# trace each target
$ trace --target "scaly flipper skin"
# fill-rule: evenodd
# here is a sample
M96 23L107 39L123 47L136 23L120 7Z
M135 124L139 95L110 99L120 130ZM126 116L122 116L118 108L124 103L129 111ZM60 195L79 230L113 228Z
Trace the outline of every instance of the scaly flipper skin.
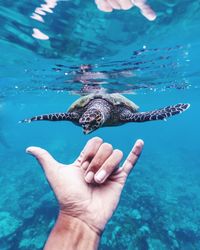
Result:
M77 122L79 118L79 115L77 113L73 112L69 113L60 113L46 114L33 117L29 119L25 119L21 121L19 122L21 123L25 123L23 122L29 123L33 121L44 121L42 120L51 121L72 121Z
M181 103L179 104L168 106L164 108L152 111L146 112L132 113L131 111L127 111L123 112L120 116L120 120L123 122L143 122L157 120L164 120L168 117L178 114L182 113L190 107L190 104L183 104Z

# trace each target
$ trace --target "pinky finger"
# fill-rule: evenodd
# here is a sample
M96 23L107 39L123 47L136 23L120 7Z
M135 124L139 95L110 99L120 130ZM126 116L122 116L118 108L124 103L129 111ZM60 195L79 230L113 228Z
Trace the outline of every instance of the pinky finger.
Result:
M126 174L127 177L135 165L142 151L144 144L143 140L139 139L140 140L137 140L130 153L124 163L121 170Z
M106 12L112 12L113 10L113 9L110 5L109 3L104 0L97 0L95 1L99 10Z

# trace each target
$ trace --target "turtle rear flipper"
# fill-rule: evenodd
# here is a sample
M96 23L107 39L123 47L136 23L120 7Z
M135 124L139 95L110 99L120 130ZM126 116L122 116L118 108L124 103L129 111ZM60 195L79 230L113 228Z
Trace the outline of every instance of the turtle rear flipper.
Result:
M146 112L133 113L129 112L121 115L120 120L126 122L143 122L155 120L164 120L168 117L178 114L182 113L190 107L190 104L183 104L181 103L179 104L168 106L164 108L152 111Z
M58 113L46 114L33 117L28 119L23 119L25 120L20 121L20 123L29 123L33 121L46 121L44 120L49 121L74 121L74 122L78 120L79 118L78 114L74 112L70 112L66 113Z

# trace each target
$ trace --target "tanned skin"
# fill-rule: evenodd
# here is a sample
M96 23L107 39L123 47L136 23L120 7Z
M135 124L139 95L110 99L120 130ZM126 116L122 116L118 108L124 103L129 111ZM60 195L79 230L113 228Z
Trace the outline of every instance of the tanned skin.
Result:
M95 137L88 141L88 142L75 162L69 165L62 164L55 160L46 150L36 147L31 147L27 148L27 152L35 156L40 164L49 183L56 197L59 204L59 214L56 222L49 236L44 248L46 250L94 250L98 248L99 242L103 231L108 221L111 217L116 209L124 186L128 176L135 165L141 153L144 144L142 140L137 140L130 153L123 164L120 164L123 156L122 151L113 148L111 144L105 143L101 138Z

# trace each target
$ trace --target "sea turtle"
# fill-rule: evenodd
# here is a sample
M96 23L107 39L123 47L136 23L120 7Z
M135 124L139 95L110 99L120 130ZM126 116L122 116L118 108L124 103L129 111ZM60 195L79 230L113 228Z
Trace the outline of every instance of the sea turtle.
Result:
M181 113L189 108L190 104L181 103L152 111L146 112L138 112L139 107L134 103L127 98L119 94L109 94L104 93L100 94L91 94L81 97L73 103L65 113L60 113L46 114L33 117L29 119L26 119L20 122L28 122L45 120L52 121L70 121L82 127L85 134L87 134L103 126L111 126L120 125L129 122L142 122L154 120L164 120L168 117Z

